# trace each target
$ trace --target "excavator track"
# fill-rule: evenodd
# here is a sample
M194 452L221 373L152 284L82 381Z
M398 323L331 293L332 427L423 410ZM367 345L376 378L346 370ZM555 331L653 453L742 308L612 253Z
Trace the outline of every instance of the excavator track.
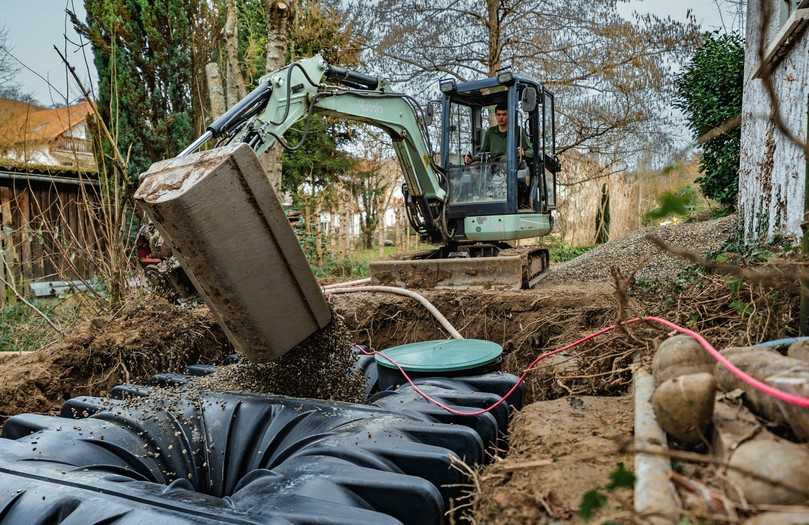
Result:
M548 249L536 246L529 247L513 248L501 252L501 256L519 256L524 259L521 289L529 289L534 287L544 276L550 264L550 255Z

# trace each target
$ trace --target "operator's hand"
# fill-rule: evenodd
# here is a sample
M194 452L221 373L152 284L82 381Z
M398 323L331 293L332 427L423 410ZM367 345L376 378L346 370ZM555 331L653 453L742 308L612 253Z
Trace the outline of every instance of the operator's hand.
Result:
M524 151L522 147L520 146L518 146L517 150L518 156L521 161L524 156Z
M468 153L464 155L464 164L468 166L469 165L473 162L473 157L471 156L472 155Z

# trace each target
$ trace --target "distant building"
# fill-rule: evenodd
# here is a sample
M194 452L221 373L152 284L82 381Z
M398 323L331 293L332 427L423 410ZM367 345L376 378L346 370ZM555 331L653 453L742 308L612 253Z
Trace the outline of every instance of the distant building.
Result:
M780 103L785 126L801 141L809 140L807 124L809 117L809 35L806 30L809 20L809 0L748 0L746 32L746 43L739 182L739 206L745 241L770 240L777 236L802 237L802 225L807 223L807 159L802 148L792 142L779 130L768 116L772 107L761 76L763 62L773 68L770 77ZM763 45L764 62L760 61L762 12L766 5L772 14Z
M5 99L0 99L0 165L23 167L44 171L55 167L55 171L96 172L97 170L87 123L87 118L91 113L90 103L84 102L70 106L58 108L42 108L23 102Z
M44 108L17 101L0 99L0 280L0 307L15 294L4 288L9 287L18 293L29 294L58 288L67 282L90 278L94 269L86 257L86 247L97 243L90 203L97 199L97 169L87 122L91 109L88 102L60 108Z

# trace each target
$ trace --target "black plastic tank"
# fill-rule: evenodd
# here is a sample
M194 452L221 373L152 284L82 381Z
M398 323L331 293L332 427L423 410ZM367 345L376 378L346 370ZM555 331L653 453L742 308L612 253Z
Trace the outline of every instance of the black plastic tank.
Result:
M150 386L122 385L113 389L113 400L82 396L66 402L59 417L30 414L11 417L4 426L0 447L0 524L152 524L411 523L418 524L441 523L450 499L457 496L464 477L452 464L456 457L473 466L484 460L486 448L497 445L506 431L510 407L521 407L520 388L507 405L475 417L452 415L425 401L408 385L381 392L375 384L368 406L263 395L164 390ZM497 373L463 378L423 378L416 381L427 393L462 411L488 405L516 383L517 377ZM153 385L185 385L194 375L162 374L154 378ZM191 374L204 376L211 368L188 367ZM365 367L372 376L373 363Z

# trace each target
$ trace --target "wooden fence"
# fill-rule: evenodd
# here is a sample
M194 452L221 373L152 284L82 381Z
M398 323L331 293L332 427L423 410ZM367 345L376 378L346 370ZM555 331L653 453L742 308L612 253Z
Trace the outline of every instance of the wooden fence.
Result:
M65 177L50 177L38 175L23 175L0 171L0 280L0 307L4 306L7 300L15 296L15 291L25 296L31 295L30 283L40 281L84 280L92 276L92 268L87 257L87 247L97 245L99 240L92 230L91 209L95 201L92 181L85 182L85 192L78 180Z

